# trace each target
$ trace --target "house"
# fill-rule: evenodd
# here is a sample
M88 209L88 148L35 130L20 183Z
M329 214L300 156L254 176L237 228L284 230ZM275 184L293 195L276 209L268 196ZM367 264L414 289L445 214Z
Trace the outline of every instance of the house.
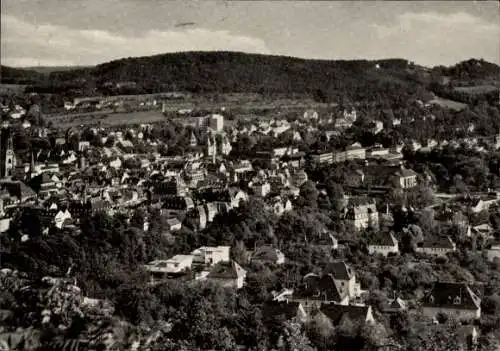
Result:
M479 235L485 238L489 238L493 235L494 231L492 227L489 223L485 223L472 227L472 232L473 232L477 235Z
M295 289L290 300L301 303L307 312L312 312L320 308L321 304L327 302L346 305L349 303L349 293L348 286L337 284L333 275L331 274L324 274L320 275L313 273L308 273Z
M194 256L190 255L177 255L167 260L156 260L149 263L145 266L146 270L154 275L163 275L181 273L191 268L193 261Z
M372 126L371 131L373 134L377 134L381 132L384 128L383 122L378 120L376 120L372 122Z
M393 234L391 233L384 232L374 238L370 240L368 247L368 251L370 255L376 254L380 254L386 257L390 254L399 254L399 249L398 242L395 238Z
M278 249L273 248L270 246L262 246L257 248L253 254L251 260L255 262L271 263L273 264L280 265L285 263L285 255Z
M300 187L305 183L308 181L308 175L302 168L295 173L293 174L292 181L293 185L297 186L295 187Z
M445 257L449 253L456 251L456 245L449 236L445 237L441 237L434 240L424 240L424 242L417 245L415 252L424 254Z
M303 118L307 120L317 120L319 116L318 117L318 112L314 110L306 110L303 115Z
M497 259L500 259L500 244L492 244L491 247L486 250L486 253L488 261L493 262Z
M371 306L349 305L343 305L324 303L326 304L322 304L318 313L327 318L331 322L333 326L341 325L343 321L347 319L352 322L365 323L372 324L376 322L374 318Z
M182 223L176 218L171 218L166 220L168 229L172 232L176 231L181 230L182 226Z
M220 262L230 262L230 246L221 246L213 247L203 246L191 252L191 254L194 258L193 259L193 265L211 266L216 264Z
M275 215L280 216L286 212L290 212L293 208L292 204L290 200L286 198L282 199L281 196L276 196L274 197L269 199L268 202L267 208L271 210Z
M375 201L374 199L364 198L349 198L347 208L346 206L344 217L348 224L357 230L370 227L378 228L379 221L379 217Z
M333 162L333 153L331 152L322 152L324 153L319 153L311 154L311 159L313 163L317 165L328 164L332 164Z
M385 312L390 313L395 313L407 310L407 304L405 301L398 297L397 297L391 301L389 301L389 304Z
M235 261L228 262L220 262L213 266L210 272L205 279L219 284L224 287L229 287L239 289L243 287L247 272Z
M68 210L66 209L65 211L59 210L61 211L58 211L54 218L55 224L55 225L58 229L62 229L63 226L65 221L71 219L72 217Z
M470 350L474 350L477 348L479 333L475 325L460 325L457 331L458 336L463 340L458 341L462 341L465 346Z
M499 199L497 194L494 194L483 197L478 197L470 199L465 199L465 201L470 212L475 213L479 213L483 211L487 211L490 207L498 203Z
M262 314L264 322L272 321L276 320L287 321L295 321L301 323L307 322L308 315L305 310L301 303L297 302L289 301L268 301L263 304L262 309Z
M348 265L343 261L336 261L328 264L323 271L323 274L332 274L332 275L337 286L341 288L347 288L347 291L349 298L355 298L360 296L361 294L360 284L356 282L356 278L354 270Z
M424 315L430 318L435 318L438 314L442 313L454 316L461 320L466 320L479 319L481 316L481 298L465 283L460 283L436 282L432 290L424 297L422 304L422 311Z
M271 186L269 182L265 181L266 182L257 182L253 184L252 188L256 196L259 196L264 197L268 194L269 194L271 190Z
M415 187L417 184L417 173L410 169L407 169L403 167L401 169L396 172L395 172L394 176L397 180L397 184L403 189L409 189Z

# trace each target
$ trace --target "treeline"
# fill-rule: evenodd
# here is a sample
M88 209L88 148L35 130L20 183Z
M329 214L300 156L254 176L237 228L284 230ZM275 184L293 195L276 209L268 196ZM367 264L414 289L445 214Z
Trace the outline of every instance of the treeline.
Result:
M31 91L58 94L62 91L79 87L81 91L74 91L75 95L92 93L107 94L137 94L173 91L208 92L256 92L265 94L282 93L303 93L312 94L320 100L336 100L338 96L351 95L357 100L365 91L396 89L401 92L408 90L415 90L416 83L404 72L409 62L401 59L382 60L377 62L364 60L348 61L309 60L287 57L225 52L184 52L146 57L121 59L102 64L95 67L53 72L46 76L33 71L26 71L5 67L7 74L2 75L2 82L31 84ZM135 82L117 88L115 83L128 83Z

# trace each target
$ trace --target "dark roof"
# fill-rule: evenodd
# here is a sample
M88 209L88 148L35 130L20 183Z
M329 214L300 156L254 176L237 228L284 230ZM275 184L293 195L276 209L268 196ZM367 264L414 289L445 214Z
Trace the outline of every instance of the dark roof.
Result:
M370 306L347 305L329 304L323 304L320 308L320 312L330 319L334 325L338 325L344 318L348 318L352 321L361 322L365 322Z
M220 262L213 266L213 267L207 278L226 279L237 279L240 273L243 269L234 261L229 262Z
M352 269L343 261L337 261L335 262L329 263L325 268L323 272L323 274L332 274L333 278L337 280L350 280L354 275L354 273Z
M285 320L290 320L297 316L300 303L298 302L290 302L284 301L280 302L276 301L270 301L264 303L262 307L262 315L264 319L268 319L275 318L279 316L284 316Z
M277 252L275 251L277 250L270 246L262 246L258 248L257 248L252 256L252 260L264 261L271 262L276 262L278 258Z
M480 308L481 300L466 283L459 283L437 282L432 290L424 299L423 305L429 307L451 308L456 309L470 309L475 310Z
M347 287L339 289L335 283L333 276L330 274L324 275L320 277L314 274L310 274L312 275L307 275L304 279L304 285L300 286L296 291L295 296L299 298L304 298L311 299L329 301L340 302L348 295Z
M406 177L417 176L417 173L414 171L410 169L399 169L395 174L396 176L401 177Z
M431 239L427 239L422 243L421 247L426 248L444 248L453 249L454 247L449 237L438 237L440 238Z
M377 235L374 236L370 241L369 245L389 246L391 246L391 247L395 245L392 234L387 232L382 232Z
M371 198L364 196L358 196L356 197L350 197L348 200L348 207L353 207L370 205L375 204L375 200L372 198Z

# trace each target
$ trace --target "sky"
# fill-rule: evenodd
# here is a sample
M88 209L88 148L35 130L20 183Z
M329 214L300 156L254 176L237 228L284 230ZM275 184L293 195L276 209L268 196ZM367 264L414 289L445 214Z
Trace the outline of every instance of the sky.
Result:
M241 1L216 0L1 0L1 64L15 67L93 65L125 57L132 57L183 51L207 51L220 50L279 55L319 59L366 59L403 58L425 66L450 65L471 58L480 58L500 64L500 2L496 1L333 1Z

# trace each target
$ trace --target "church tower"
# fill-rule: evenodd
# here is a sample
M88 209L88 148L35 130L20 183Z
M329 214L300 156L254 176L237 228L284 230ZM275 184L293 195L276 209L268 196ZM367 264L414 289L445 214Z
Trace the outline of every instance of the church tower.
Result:
M12 176L14 169L16 165L16 160L14 152L13 142L12 138L11 131L8 125L3 125L0 131L0 178L7 178Z
M16 160L15 156L14 151L12 136L10 134L9 136L6 150L5 151L5 172L4 176L7 177L11 177L13 173L13 171L16 165Z
M192 147L196 147L198 144L198 142L193 132L191 133L190 142L190 146Z

